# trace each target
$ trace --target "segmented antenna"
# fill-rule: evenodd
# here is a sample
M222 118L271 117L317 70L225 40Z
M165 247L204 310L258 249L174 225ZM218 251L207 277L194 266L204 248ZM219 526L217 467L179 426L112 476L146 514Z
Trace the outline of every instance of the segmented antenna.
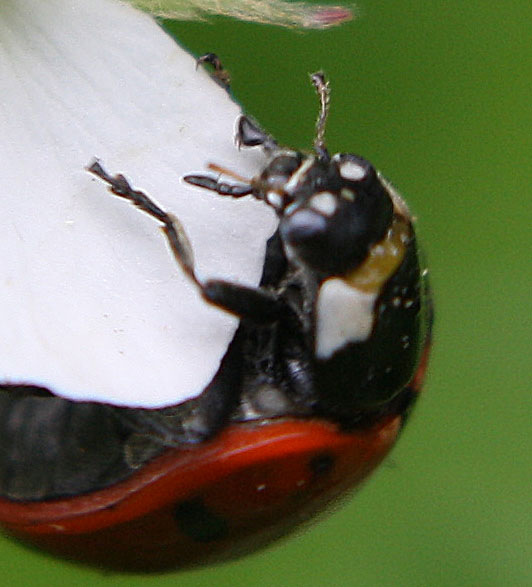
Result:
M325 143L325 127L329 111L330 99L330 93L329 82L326 80L323 72L317 72L310 76L319 98L320 102L320 110L316 125L316 136L314 142L314 147L320 159L329 159L329 155Z

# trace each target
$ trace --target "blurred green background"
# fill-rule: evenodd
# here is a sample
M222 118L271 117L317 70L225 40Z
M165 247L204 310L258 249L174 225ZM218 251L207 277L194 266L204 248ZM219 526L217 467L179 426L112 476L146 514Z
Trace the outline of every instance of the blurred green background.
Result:
M0 539L0 583L9 586L89 585L185 587L252 585L271 586L467 586L532 585L531 490L530 391L531 256L529 252L532 200L530 195L532 142L532 3L528 2L359 0L359 19L339 28L323 32L304 33L216 18L207 23L165 23L181 42L196 54L217 51L232 74L234 94L279 141L298 148L311 147L317 104L306 74L322 68L331 80L333 96L327 135L330 149L356 152L373 161L400 189L419 218L419 229L430 261L437 313L434 354L425 394L400 443L387 462L353 500L303 534L242 561L200 571L155 577L107 575L53 560Z

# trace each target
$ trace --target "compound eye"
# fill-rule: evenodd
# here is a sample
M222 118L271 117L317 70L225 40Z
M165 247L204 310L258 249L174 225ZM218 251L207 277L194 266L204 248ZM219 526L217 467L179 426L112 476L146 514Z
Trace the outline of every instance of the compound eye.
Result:
M275 190L283 191L287 182L292 175L301 165L301 155L295 153L283 153L273 158L260 176L261 181L264 191Z
M282 153L271 160L265 171L265 174L270 175L281 175L287 178L289 177L300 167L302 158L298 153Z

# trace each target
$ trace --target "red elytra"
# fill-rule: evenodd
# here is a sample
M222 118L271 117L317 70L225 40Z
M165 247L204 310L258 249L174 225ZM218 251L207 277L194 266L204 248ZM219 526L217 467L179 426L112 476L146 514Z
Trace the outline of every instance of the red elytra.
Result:
M399 414L384 417L368 428L343 433L336 425L321 420L285 419L233 424L211 441L169 450L153 460L128 479L102 490L70 498L40 502L17 502L0 498L0 523L10 534L24 542L67 559L105 569L133 572L155 572L179 569L229 560L257 550L294 530L360 485L383 460L397 440L406 414L399 410ZM429 329L416 372L407 388L417 396L423 385L431 349L431 334Z
M67 559L101 568L129 572L159 572L230 560L257 550L294 530L361 484L382 461L396 442L404 421L405 413L383 418L369 428L347 432L326 421L289 419L233 424L209 442L168 450L125 481L102 490L72 498L37 502L16 502L0 498L0 521L4 529L22 541ZM416 396L422 389L431 348L431 336L428 332L418 367L408 387Z
M169 450L124 482L100 491L78 497L47 502L23 503L0 500L0 516L6 529L17 538L64 557L104 568L142 572L166 570L232 558L257 549L287 533L366 478L392 447L400 429L401 415L385 420L366 430L349 433L341 433L332 425L317 421L282 420L262 424L236 424L225 430L214 441L191 447Z

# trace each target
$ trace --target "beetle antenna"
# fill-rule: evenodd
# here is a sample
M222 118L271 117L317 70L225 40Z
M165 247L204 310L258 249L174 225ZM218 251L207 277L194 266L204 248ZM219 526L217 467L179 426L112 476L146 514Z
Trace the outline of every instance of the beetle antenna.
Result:
M314 142L314 148L320 159L328 160L330 157L325 144L325 127L329 111L330 99L330 91L329 82L327 81L323 72L317 72L310 76L319 98L320 102L320 110L316 125L316 136Z

